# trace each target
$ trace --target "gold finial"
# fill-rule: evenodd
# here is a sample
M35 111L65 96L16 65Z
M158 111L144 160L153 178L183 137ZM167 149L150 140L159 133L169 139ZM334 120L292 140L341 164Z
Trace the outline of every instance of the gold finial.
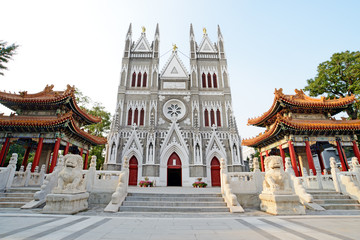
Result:
M176 44L173 44L173 51L176 51L178 48Z
M207 31L205 27L203 29L203 33L206 34L207 34Z
M142 28L142 33L145 33L146 29L143 25Z

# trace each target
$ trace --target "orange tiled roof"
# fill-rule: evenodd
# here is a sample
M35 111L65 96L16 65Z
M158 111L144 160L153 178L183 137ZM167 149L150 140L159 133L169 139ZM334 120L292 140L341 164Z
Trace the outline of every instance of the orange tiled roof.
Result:
M343 132L345 131L360 132L360 120L334 120L330 119L324 120L307 120L293 119L290 117L282 117L281 115L277 115L275 123L266 131L253 138L249 139L244 139L241 144L245 146L256 147L262 145L268 145L264 143L272 140L276 141L274 137L280 134L285 135L285 130L308 131L322 132L331 131Z
M31 127L36 128L45 127L58 127L68 122L69 124L62 127L66 128L70 128L71 132L87 141L91 142L95 145L99 145L106 144L107 142L106 138L95 136L88 133L78 127L74 119L74 112L70 111L60 116L30 116L20 115L22 116L14 115L8 116L0 115L0 126L9 127L24 127L28 128Z
M47 85L44 90L38 93L32 94L28 94L27 91L21 92L18 94L14 93L0 92L0 101L2 104L11 108L10 104L16 103L17 107L20 104L38 104L42 105L55 104L64 101L68 99L73 111L80 116L89 123L97 123L101 121L101 117L94 116L89 114L78 106L75 99L75 87L73 86L67 85L67 89L64 91L52 91L54 85Z
M311 109L340 109L340 110L344 109L355 102L355 96L353 95L338 99L325 99L325 97L317 98L313 98L305 95L303 91L295 89L295 95L287 95L283 94L281 87L279 90L275 89L275 97L272 105L270 109L259 117L248 119L248 125L265 126L266 121L275 116L278 112L287 107L293 106L298 108Z

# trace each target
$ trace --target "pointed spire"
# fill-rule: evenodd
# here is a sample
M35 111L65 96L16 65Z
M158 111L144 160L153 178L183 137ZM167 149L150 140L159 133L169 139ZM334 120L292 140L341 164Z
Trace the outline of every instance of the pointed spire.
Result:
M132 23L130 23L129 28L127 34L128 35L132 35Z
M194 33L192 23L190 25L190 37L193 37L194 35Z
M159 24L157 23L155 32L155 36L159 35Z
M219 24L218 27L218 37L221 37L222 39L222 35Z

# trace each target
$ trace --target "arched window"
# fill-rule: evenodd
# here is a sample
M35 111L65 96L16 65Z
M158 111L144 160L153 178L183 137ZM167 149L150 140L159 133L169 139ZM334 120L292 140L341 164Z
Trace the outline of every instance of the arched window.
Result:
M132 125L132 109L130 108L128 112L128 121L127 125Z
M206 88L206 77L204 72L202 75L202 87L205 88Z
M217 82L217 77L215 73L213 75L213 84L214 88L217 88L218 87Z
M217 126L221 127L221 114L218 108L216 112L217 120Z
M138 74L137 85L137 87L141 87L141 77L142 75L140 71Z
M132 80L131 87L135 87L136 77L136 73L134 72L132 76Z
M209 72L207 76L208 82L208 87L211 88L212 88L211 75Z
M137 126L138 124L138 110L136 107L134 114L134 122Z
M206 108L204 112L205 126L209 126L209 118L208 111Z
M210 112L211 118L211 127L214 123L215 125L215 114L213 108Z
M143 126L144 124L144 109L141 109L140 114L140 124L138 125ZM144 76L145 78L145 73Z
M145 72L143 76L143 85L141 86L146 87L147 85L147 73Z

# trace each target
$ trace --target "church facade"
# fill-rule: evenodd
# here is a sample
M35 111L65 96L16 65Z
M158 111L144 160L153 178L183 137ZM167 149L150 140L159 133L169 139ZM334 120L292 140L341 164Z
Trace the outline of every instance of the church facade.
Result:
M159 63L160 32L157 24L154 39L150 45L144 27L140 37L135 43L132 39L132 29L131 23L126 38L119 85L118 89L116 109L108 138L104 168L110 170L120 170L126 156L129 162L129 185L136 185L147 176L157 186L190 186L200 178L210 186L220 186L220 159L224 157L229 171L242 171L244 167L241 151L241 141L233 114L231 96L223 36L218 26L217 39L215 43L211 42L204 27L201 43L196 42L192 24L190 28L190 66L188 70L179 57L176 45L174 45L171 55L161 70Z

